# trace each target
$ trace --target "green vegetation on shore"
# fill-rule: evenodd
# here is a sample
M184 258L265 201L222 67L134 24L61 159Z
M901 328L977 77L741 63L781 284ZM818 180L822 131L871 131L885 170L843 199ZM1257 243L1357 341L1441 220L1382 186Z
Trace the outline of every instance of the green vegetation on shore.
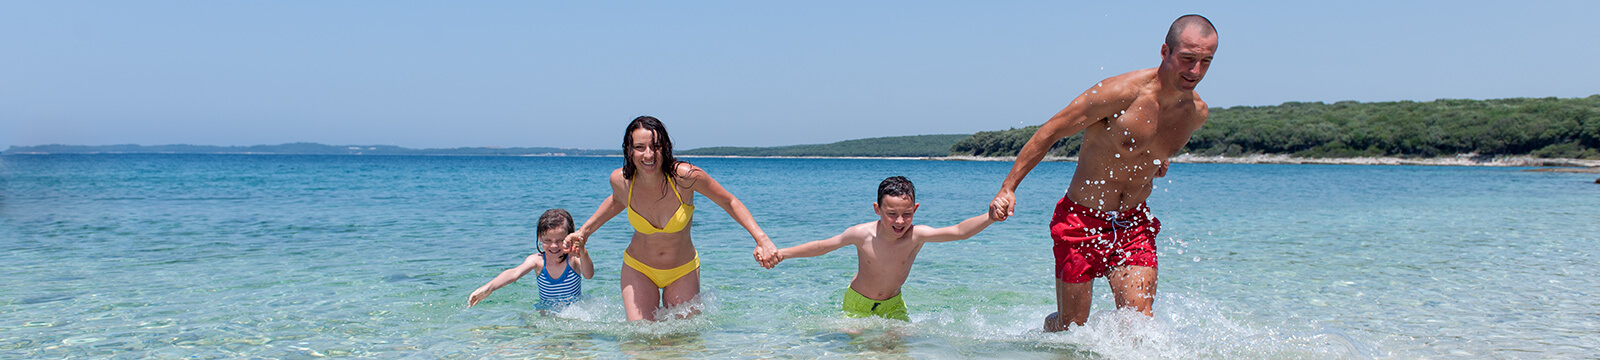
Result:
M828 144L797 145L774 147L709 147L678 151L676 155L729 156L784 156L807 157L940 157L949 155L951 147L969 135L957 134L955 135L922 135L872 138L842 141Z
M99 146L63 145L11 146L4 154L84 154L107 153L166 153L189 154L269 154L292 155L620 155L620 150L567 149L543 147L513 147L509 148L487 147L468 147L441 149L412 149L389 145L328 145L312 143L289 143L278 145L230 146L188 145L184 144L144 146L138 145L107 145Z
M1487 100L1449 100L1364 103L1345 101L1332 104L1291 102L1275 106L1212 108L1207 124L1194 134L1183 152L1208 155L1288 154L1301 157L1366 157L1371 156L1426 157L1472 153L1483 155L1527 155L1545 158L1600 159L1600 94L1583 98L1522 98ZM1031 126L1026 128L980 132L952 146L951 155L1014 156L1039 127ZM1080 134L1060 141L1052 148L1051 155L1074 156L1082 139Z
M1273 106L1212 108L1207 124L1195 133L1181 154L1238 156L1262 154L1283 154L1307 158L1386 157L1425 158L1473 153L1483 156L1510 155L1549 158L1600 159L1600 94L1582 98L1522 98L1487 100L1451 100L1362 103L1347 100L1331 104L1291 102ZM1015 156L1039 126L996 131L984 131L969 135L923 135L859 139L822 144L769 147L709 147L677 151L679 155L724 156L865 157ZM447 149L411 149L388 145L340 146L306 143L274 145L234 146L168 145L151 146L129 145L86 146L68 145L12 146L5 154L46 153L223 153L349 155L619 155L621 150L566 149L542 147L516 148L470 147ZM1082 139L1081 132L1055 143L1049 155L1075 156Z

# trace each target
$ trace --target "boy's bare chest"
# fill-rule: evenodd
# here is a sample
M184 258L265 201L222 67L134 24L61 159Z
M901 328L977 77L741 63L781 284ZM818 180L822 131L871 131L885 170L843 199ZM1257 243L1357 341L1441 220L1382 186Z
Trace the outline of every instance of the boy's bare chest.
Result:
M890 267L909 266L920 250L922 243L906 240L888 240L880 238L873 238L866 241L863 245L858 247L862 260L871 264Z

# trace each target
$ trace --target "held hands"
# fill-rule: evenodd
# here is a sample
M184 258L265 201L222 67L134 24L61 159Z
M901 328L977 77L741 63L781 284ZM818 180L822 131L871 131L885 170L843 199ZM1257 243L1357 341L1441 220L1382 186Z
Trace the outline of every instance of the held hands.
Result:
M996 221L1004 221L1014 214L1015 197L1014 192L1010 190L1002 189L997 194L990 204L990 208L989 215L991 220Z
M753 253L756 261L763 267L767 269L771 269L775 266L782 260L776 247L765 235L756 237L757 245Z
M585 248L587 238L581 234L581 231L575 231L567 236L565 240L565 246L568 252L576 255L587 250Z

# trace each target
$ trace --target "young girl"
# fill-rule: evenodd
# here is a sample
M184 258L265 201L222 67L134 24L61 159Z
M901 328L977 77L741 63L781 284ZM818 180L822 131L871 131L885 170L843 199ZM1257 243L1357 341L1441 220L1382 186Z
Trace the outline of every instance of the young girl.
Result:
M581 294L581 278L592 278L594 270L586 249L580 246L568 247L564 239L575 230L574 222L570 214L562 209L551 209L543 213L537 224L537 232L541 252L529 256L522 264L504 271L498 276L469 295L469 307L473 306L493 292L519 279L531 271L539 271L537 278L540 299L534 308L542 310L552 310L577 301Z

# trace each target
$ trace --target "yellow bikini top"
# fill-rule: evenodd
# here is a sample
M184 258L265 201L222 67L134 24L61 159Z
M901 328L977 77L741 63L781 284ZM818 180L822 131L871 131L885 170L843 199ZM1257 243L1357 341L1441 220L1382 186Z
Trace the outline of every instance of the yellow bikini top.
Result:
M681 195L672 181L671 177L667 177L668 185L672 189L680 204L677 210L663 228L658 228L636 212L631 206L632 182L628 183L628 196L627 211L629 223L640 233L644 234L665 233L675 233L683 230L691 221L693 216L694 206L683 202Z

